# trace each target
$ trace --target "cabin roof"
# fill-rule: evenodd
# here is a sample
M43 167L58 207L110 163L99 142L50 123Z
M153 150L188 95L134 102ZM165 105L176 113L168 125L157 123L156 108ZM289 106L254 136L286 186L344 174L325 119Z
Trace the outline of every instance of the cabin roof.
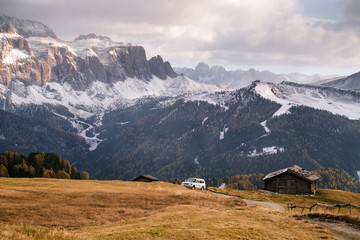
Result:
M319 177L304 169L299 166L295 165L294 166L286 168L272 172L266 175L263 179L264 180L266 180L282 174L286 172L288 172L305 180L310 181L314 181L318 179L319 179Z
M140 175L137 177L131 180L134 181L142 177L147 178L153 181L158 181L160 180L155 177L148 174L144 174Z

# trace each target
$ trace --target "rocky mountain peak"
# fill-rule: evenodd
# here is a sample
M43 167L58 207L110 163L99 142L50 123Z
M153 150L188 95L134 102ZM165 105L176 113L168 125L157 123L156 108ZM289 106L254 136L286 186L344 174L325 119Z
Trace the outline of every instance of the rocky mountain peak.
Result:
M205 77L210 75L211 73L210 67L205 63L204 62L200 62L196 67L195 70L201 77Z
M110 38L105 36L97 35L94 33L89 33L91 34L83 35L79 35L76 39L75 37L75 41L81 40L96 39L102 40L106 40L110 41L111 40Z
M16 34L16 30L14 26L10 24L9 23L7 33L12 34Z
M174 71L172 68L170 63L168 62L164 62L161 56L157 55L158 56L153 57L148 61L149 63L150 69L152 73L153 74L159 78L163 80L165 80L167 77L168 76L172 78L174 78L178 76Z
M53 31L47 26L37 21L27 20L22 19L14 17L7 16L5 15L0 13L0 32L7 33L11 24L18 34L26 38L31 37L46 37L57 38Z

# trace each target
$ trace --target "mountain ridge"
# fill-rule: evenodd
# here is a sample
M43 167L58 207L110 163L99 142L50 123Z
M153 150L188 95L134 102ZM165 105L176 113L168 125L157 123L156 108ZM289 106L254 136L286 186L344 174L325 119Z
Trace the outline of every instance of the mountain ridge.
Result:
M324 86L331 87L339 89L346 90L360 91L360 72L356 73L355 73L347 77L338 79L324 83L321 84L321 86Z
M238 89L246 86L250 84L254 81L259 80L266 82L279 83L283 81L290 81L298 83L304 83L309 84L330 78L334 78L334 76L321 76L317 74L307 75L299 73L283 74L276 74L267 70L262 71L258 71L253 68L246 70L237 69L228 71L222 66L215 65L210 68L209 65L201 61L194 69L185 67L183 68L175 67L174 69L178 74L182 74L194 80L205 83L216 84L220 86L225 88Z

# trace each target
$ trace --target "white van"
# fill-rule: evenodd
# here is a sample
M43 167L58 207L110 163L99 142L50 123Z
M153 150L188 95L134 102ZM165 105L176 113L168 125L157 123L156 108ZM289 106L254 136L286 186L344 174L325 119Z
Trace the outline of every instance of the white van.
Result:
M181 183L181 185L191 189L196 189L205 190L206 188L206 183L204 179L198 178L190 178L188 179L184 182Z

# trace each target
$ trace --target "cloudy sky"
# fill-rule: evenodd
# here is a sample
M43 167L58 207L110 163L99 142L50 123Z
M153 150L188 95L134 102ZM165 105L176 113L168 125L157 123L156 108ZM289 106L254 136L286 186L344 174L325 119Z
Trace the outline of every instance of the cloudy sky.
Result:
M0 0L0 11L7 15L40 21L52 28L59 39L72 40L81 34L94 33L107 36L117 41L131 42L145 47L148 58L158 54L171 62L173 66L182 66L195 67L198 62L203 61L211 65L221 65L229 69L247 69L252 67L258 70L268 70L278 73L302 72L307 74L318 73L325 75L338 74L345 75L360 71L360 0L354 0L128 0Z

